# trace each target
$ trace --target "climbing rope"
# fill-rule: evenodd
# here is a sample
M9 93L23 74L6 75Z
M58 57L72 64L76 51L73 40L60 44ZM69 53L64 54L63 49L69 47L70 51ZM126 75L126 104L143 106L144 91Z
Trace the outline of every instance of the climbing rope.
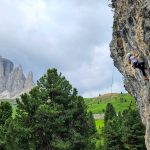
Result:
M113 64L112 71L111 84L111 93L110 100L112 97L113 86L114 80L114 66Z

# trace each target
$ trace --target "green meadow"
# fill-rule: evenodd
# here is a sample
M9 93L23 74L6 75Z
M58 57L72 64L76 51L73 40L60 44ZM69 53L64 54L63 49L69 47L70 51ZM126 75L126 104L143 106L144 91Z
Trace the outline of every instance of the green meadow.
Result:
M112 103L112 104L117 112L121 112L126 109L130 108L135 109L136 107L135 99L131 96L128 94L120 94L114 93L112 94L107 94L94 98L85 98L85 102L87 106L88 111L92 111L93 114L104 114L106 107L106 106L108 103Z
M96 126L97 131L98 131L102 128L104 127L104 120L95 120Z

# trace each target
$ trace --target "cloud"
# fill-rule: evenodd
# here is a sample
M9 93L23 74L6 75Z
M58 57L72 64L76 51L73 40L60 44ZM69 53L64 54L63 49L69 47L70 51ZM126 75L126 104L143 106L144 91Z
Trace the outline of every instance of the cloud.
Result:
M111 79L112 61L109 56L109 50L108 46L111 39L112 25L112 19L113 19L111 11L106 1L94 0L70 0L72 1L66 0L61 1L59 0L13 0L15 1L7 0L0 0L0 54L4 57L11 59L17 65L22 64L26 74L29 70L33 70L36 80L50 67L56 67L70 80L73 85L78 88L80 94L88 93L92 93L92 91L102 91L110 85ZM116 82L121 82L120 78ZM120 77L118 73L115 76Z
M98 90L91 90L90 92L86 92L82 95L87 98L93 97L96 97L100 95L106 94L107 93L111 93L111 87L107 88L104 88L101 90L96 89ZM123 88L121 84L122 83L114 83L112 87L113 91L112 89L112 93L117 93L126 92Z
M98 46L96 46L93 50L93 55L92 60L88 63L80 65L76 70L72 70L68 72L64 73L69 80L72 81L72 84L79 89L80 89L79 93L84 95L86 97L93 97L94 95L97 96L100 94L109 93L112 91L112 92L119 92L123 91L124 93L124 89L122 81L122 76L118 72L116 68L114 68L112 60L108 57L110 57L110 53L108 44L106 42L106 44Z

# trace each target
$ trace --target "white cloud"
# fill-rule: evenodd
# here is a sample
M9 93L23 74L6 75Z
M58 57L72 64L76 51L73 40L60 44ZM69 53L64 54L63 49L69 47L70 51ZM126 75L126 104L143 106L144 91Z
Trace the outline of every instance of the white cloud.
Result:
M95 95L90 93L97 91L106 91L110 84L111 80L112 61L109 56L109 48L108 46L111 39L112 25L112 14L110 9L107 5L107 1L95 0L62 0L64 1L56 0L6 0L0 0L0 55L11 59L16 64L22 64L26 72L32 69L37 80L44 72L45 74L47 68L51 67L55 67L63 73L64 73L74 86L78 88L80 94L87 93L90 95ZM121 81L119 74L117 72L117 84Z
M48 18L47 13L47 9L48 9L45 1L41 0L36 0L36 1L34 0L30 1L32 0L28 1L29 0L26 1L25 0L23 4L21 1L21 3L19 2L17 3L20 3L20 7L19 8L22 14L23 19L26 24L24 25L28 25L26 27L28 26L28 28L35 28L36 24L40 24L42 22L47 20Z
M93 50L93 56L91 61L86 63L81 64L76 70L71 70L68 72L64 72L64 73L69 80L72 81L72 84L79 89L80 89L79 93L82 94L87 97L87 96L91 97L98 94L102 93L102 94L111 92L111 84L112 86L112 91L115 92L119 92L123 91L124 93L124 89L121 76L118 72L113 66L113 63L111 59L110 58L110 53L108 44L104 44L106 45L96 46ZM112 84L113 82L113 86Z
M122 87L123 83L121 82L115 82L111 87L111 83L110 86L108 88L104 88L100 90L97 89L85 92L84 94L83 92L83 96L87 98L98 97L96 96L102 95L108 93L121 93L121 92L125 93L126 92L123 86Z

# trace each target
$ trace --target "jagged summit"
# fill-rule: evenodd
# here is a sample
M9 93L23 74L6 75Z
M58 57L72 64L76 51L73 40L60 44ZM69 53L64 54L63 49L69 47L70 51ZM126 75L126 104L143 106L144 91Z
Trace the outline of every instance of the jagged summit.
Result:
M133 95L136 99L139 110L142 120L146 127L146 134L145 138L147 149L150 150L150 75L148 71L148 67L149 69L150 67L150 1L148 0L112 0L112 4L109 6L112 6L114 13L113 33L113 37L112 41L110 45L111 53L111 57L113 58L114 62L115 65L122 74L124 77L124 81L126 90ZM143 75L140 69L136 68L136 69L131 66L133 65L128 64L127 59L126 61L126 56L129 52L135 55L139 55L143 59L145 63L147 68L147 70L145 69L147 76L149 79L149 81L146 81L143 79Z
M5 58L2 58L2 56L0 56L0 98L13 98L17 97L22 93L28 91L32 88L33 88L34 84L33 79L33 73L31 72L29 72L29 74L27 78L25 76L23 72L23 69L21 65L17 66L19 67L14 68L14 63L9 60Z
M33 80L33 75L32 71L30 71L25 82L24 88L27 89L29 88L27 87L32 87L34 85Z

